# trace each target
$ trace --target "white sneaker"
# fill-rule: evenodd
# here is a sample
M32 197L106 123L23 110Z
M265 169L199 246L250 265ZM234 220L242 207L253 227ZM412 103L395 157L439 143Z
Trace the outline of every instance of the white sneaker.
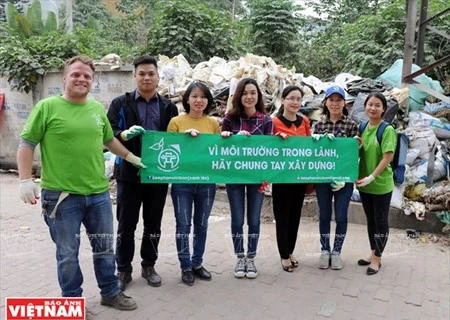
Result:
M247 261L246 270L246 277L252 279L257 277L257 271L256 267L254 263L254 259L252 258L247 258L246 263Z
M237 278L241 278L245 277L246 273L246 258L244 257L238 257L237 263L234 272L234 276Z
M322 269L328 269L330 265L330 256L331 256L330 252L326 251L322 251L319 261L319 268Z
M331 255L331 268L335 270L339 270L343 268L343 263L341 259L340 254L336 252L333 252Z

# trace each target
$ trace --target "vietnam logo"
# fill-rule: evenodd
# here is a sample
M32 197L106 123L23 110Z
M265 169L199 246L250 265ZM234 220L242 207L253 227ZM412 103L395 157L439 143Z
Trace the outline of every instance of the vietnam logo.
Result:
M180 160L180 156L181 152L179 144L175 144L169 145L169 147L165 149L164 146L164 137L159 141L161 142L156 143L149 147L149 149L160 151L158 155L158 169L165 172L172 172L178 169L178 167Z

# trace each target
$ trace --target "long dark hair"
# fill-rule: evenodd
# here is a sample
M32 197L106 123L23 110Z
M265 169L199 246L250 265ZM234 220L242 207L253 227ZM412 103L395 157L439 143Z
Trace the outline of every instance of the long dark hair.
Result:
M199 81L193 81L188 87L183 96L182 101L183 106L187 114L188 113L190 112L190 106L188 103L189 97L192 91L193 90L197 88L201 90L207 99L208 101L207 107L203 110L203 115L208 115L210 111L211 111L215 104L213 97L208 87L203 83Z
M299 87L294 85L290 85L286 87L285 87L282 93L281 98L285 99L289 93L296 90L300 92L303 99L304 94L303 90ZM278 110L275 116L279 117L280 116L283 114L284 110L284 105L282 104Z
M228 114L231 118L237 118L241 117L244 113L244 106L242 105L241 98L247 84L252 84L256 87L258 95L258 100L256 104L256 110L264 114L266 114L262 93L255 79L249 78L243 78L238 84L234 93L232 100L232 107Z
M382 93L378 92L372 92L374 93L370 93L365 100L364 105L364 110L366 107L366 105L369 99L372 97L379 98L377 99L381 100L383 106L383 110L382 117L384 116L387 110L387 101L385 97Z

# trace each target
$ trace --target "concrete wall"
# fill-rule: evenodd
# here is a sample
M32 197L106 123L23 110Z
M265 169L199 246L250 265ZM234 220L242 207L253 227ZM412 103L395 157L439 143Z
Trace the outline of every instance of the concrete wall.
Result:
M47 74L38 84L33 94L30 92L29 94L13 91L6 78L0 78L0 93L5 93L5 107L0 118L0 168L5 169L17 168L16 159L15 160L19 139L19 135L36 101L52 95L61 94L64 89L62 78L62 70L55 70ZM125 66L118 70L112 70L108 67L103 67L96 66L96 73L91 91L91 96L102 103L107 110L112 99L124 93L135 89L135 83L133 77L133 66ZM35 155L35 162L39 163L40 157L38 151Z

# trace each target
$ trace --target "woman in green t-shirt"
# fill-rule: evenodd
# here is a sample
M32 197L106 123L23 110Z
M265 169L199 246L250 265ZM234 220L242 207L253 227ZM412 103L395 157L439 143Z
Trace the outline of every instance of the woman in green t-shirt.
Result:
M360 194L362 203L367 219L368 234L371 250L371 255L366 259L360 259L357 264L363 266L368 266L367 275L372 275L377 273L381 267L381 257L387 242L389 233L388 216L391 198L394 185L392 168L390 166L396 146L397 139L395 129L391 126L387 126L382 137L381 144L378 143L377 134L378 128L383 121L384 115L387 109L387 105L386 98L380 93L376 92L369 95L366 99L364 105L365 111L369 118L368 124L361 135L363 142L360 152L359 179L355 182Z

